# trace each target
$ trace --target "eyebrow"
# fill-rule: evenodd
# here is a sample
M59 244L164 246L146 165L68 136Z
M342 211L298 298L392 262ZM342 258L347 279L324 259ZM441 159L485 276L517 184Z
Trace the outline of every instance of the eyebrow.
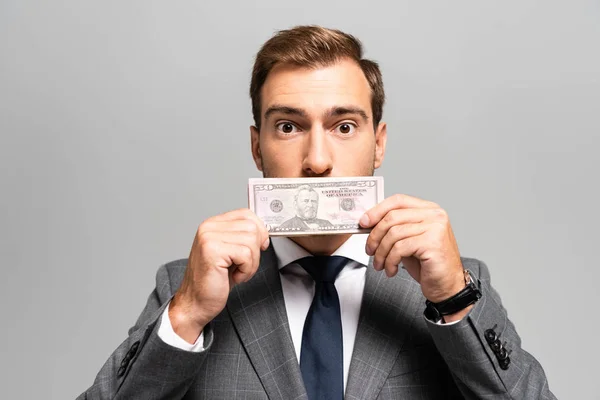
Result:
M325 112L324 115L326 118L335 116L352 115L357 115L363 118L365 122L369 121L367 114L364 110L358 107L350 106L334 106Z
M287 115L293 115L298 116L303 118L307 118L307 113L303 110L296 108L287 106L279 105L275 105L268 108L264 114L264 118L267 119L274 113L279 113Z
M365 122L369 121L367 114L364 110L358 107L350 106L334 106L324 112L323 115L324 119L336 116L351 115L357 115L363 118ZM268 108L264 114L264 118L267 119L274 113L281 113L281 114L298 116L304 118L309 118L305 110L293 107L281 105L275 105Z

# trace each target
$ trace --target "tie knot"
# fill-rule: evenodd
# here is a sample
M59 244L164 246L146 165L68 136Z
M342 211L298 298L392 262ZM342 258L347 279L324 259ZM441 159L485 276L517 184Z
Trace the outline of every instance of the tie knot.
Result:
M338 275L349 260L345 257L341 256L309 256L296 261L301 266L309 273L315 282L335 282Z

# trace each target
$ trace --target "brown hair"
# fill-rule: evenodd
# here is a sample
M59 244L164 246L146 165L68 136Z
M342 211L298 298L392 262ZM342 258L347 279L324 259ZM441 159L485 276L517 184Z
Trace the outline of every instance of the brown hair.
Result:
M250 95L252 102L252 111L256 127L260 130L261 120L261 91L269 73L276 64L289 64L312 68L328 66L346 58L356 61L361 68L371 88L371 103L374 128L376 129L382 117L385 97L381 72L377 63L371 60L363 59L363 50L360 41L353 36L340 31L317 26L298 26L291 29L279 31L262 46L256 57L253 69L250 87Z

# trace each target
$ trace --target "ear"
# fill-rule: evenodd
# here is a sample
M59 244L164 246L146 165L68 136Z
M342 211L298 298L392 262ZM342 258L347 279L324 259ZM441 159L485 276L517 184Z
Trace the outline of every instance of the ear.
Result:
M378 169L381 165L383 161L385 154L387 138L387 124L383 122L380 122L377 128L375 135L375 150L374 169Z
M254 126L250 126L251 140L251 149L253 158L256 166L259 171L262 171L262 156L260 148L260 133L258 129Z

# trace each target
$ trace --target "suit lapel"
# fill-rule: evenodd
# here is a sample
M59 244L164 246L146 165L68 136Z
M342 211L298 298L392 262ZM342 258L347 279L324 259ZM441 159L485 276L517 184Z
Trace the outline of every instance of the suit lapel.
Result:
M419 285L402 268L394 278L387 278L384 272L376 272L372 265L373 259L371 258L366 274L366 280L356 338L349 373L345 398L367 400L376 398L389 374L404 343L408 337L414 321L422 308Z
M259 269L253 278L246 283L236 286L232 291L228 300L227 309L246 352L267 394L270 399L307 399L298 362L290 333L275 252L271 247L261 254L261 261Z

